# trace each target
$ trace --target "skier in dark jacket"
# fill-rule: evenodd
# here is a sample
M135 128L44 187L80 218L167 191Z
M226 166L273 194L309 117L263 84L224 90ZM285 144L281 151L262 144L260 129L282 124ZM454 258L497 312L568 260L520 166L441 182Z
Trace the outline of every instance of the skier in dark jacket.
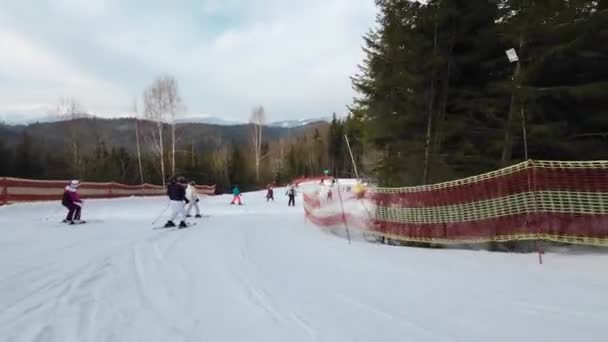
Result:
M268 185L267 189L267 193L266 198L268 203L271 199L274 203L274 191L271 185Z
M292 185L286 194L289 198L288 206L295 206L295 199L296 193L295 186Z
M172 215L165 225L165 228L174 227L177 225L172 221L179 217L180 219L179 228L183 228L187 227L185 220L185 205L186 197L185 180L182 176L176 178L172 177L167 187L167 194L169 197L172 210Z

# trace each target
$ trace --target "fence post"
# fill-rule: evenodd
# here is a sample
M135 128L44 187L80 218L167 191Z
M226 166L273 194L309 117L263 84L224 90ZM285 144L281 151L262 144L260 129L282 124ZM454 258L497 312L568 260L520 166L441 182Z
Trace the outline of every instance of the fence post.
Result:
M536 214L538 214L538 200L536 195L537 187L537 180L536 175L537 167L535 164L534 160L531 160L532 166L532 185L533 197L534 206L533 206L535 215ZM543 265L543 259L542 255L543 255L542 241L541 239L537 239L536 244L539 260L539 264Z
M8 204L8 199L7 182L6 177L3 177L1 180L2 187L1 200L1 204L4 204L2 205Z
M346 219L344 207L342 198L341 193L340 186L337 182L338 186L338 194L341 206L342 212L342 218L346 231L349 244L351 244L351 240L350 235L348 224Z
M531 203L532 216L538 214L538 206L536 192L536 170L537 168L534 160L527 160L527 165L525 166L529 169L527 170L528 184L528 191L531 197ZM534 227L534 230L537 231L537 238L535 241L535 245L538 256L539 264L543 265L542 250L542 242L540 234L540 227ZM530 211L526 215L526 228L529 232L531 228L529 222Z

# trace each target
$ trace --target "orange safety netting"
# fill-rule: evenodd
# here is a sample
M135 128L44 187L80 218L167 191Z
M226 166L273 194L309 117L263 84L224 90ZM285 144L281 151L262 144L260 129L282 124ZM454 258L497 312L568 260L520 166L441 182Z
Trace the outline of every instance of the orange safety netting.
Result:
M64 189L71 181L34 180L15 178L0 178L0 204L35 201L60 200L62 197ZM112 198L134 196L156 196L163 195L167 192L164 187L150 184L136 185L128 185L111 182L105 183L87 182L83 182L79 189L80 196L84 198ZM215 185L204 185L195 187L203 194L212 195L215 193Z
M344 209L324 199L320 193L309 192L305 198L305 209L307 217L318 226L330 226L353 222L369 233L405 241L449 244L454 243L525 240L545 240L592 245L608 246L608 161L570 162L531 160L509 167L481 175L444 183L413 187L391 188L368 188L364 196L346 193L342 196ZM348 203L355 200L358 205Z

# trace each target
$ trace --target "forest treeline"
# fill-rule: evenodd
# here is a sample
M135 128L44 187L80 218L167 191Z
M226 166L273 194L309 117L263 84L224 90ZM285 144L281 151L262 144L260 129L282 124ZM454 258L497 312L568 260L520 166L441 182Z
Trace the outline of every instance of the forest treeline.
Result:
M567 160L608 159L608 1L568 0L430 0L426 4L405 0L377 0L377 26L364 36L365 59L358 74L351 79L359 95L350 110L361 123L363 139L375 153L371 170L381 184L404 185L431 183L476 174L509 165L527 158ZM510 61L505 52L514 48L519 62Z
M312 126L289 136L268 136L262 107L255 107L245 138L207 141L201 144L179 139L181 128L169 124L181 107L176 81L170 77L160 78L144 92L144 103L139 154L133 147L135 142L120 144L80 132L77 127L66 126L64 148L49 150L42 139L24 130L9 143L0 138L0 175L33 178L79 178L92 181L114 181L132 184L143 182L158 184L175 172L201 183L216 184L222 191L237 183L246 190L263 187L270 182L285 183L296 177L321 175L326 171L336 177L355 177L354 160L360 178L371 178L383 185L396 186L425 184L460 178L500 168L527 159L580 160L608 159L608 1L570 0L430 0L423 3L406 0L376 0L377 22L362 39L365 56L358 73L352 76L352 84L357 94L345 117L335 117L330 124ZM79 139L93 140L89 151L79 150ZM134 136L139 121L134 120L123 133ZM63 111L70 115L83 110L73 105ZM508 60L506 51L513 49L518 59ZM210 132L194 131L193 135L211 136ZM345 135L350 143L352 159L347 147ZM170 103L163 108L154 103Z

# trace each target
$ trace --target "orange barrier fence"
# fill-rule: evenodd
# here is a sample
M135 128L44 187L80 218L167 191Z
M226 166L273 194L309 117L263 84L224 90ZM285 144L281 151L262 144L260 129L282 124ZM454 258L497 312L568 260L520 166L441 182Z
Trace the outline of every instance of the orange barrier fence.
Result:
M41 201L60 200L65 188L69 181L60 181L34 180L15 178L0 178L0 204L5 204L19 202ZM166 194L165 188L161 186L148 184L138 185L127 185L111 182L107 183L83 182L79 188L79 193L82 198L111 198L135 196L158 196ZM200 193L208 195L215 195L215 185L209 186L196 186Z
M369 233L402 241L436 243L442 244L524 240L543 240L591 245L608 246L608 161L567 162L530 160L516 165L481 175L444 183L413 187L391 188L368 188L364 194L345 195L344 211L332 201L325 200L320 192L308 192L305 197L305 211L308 218L317 225L328 227L333 225L354 223ZM356 201L359 205L350 205L347 201Z

